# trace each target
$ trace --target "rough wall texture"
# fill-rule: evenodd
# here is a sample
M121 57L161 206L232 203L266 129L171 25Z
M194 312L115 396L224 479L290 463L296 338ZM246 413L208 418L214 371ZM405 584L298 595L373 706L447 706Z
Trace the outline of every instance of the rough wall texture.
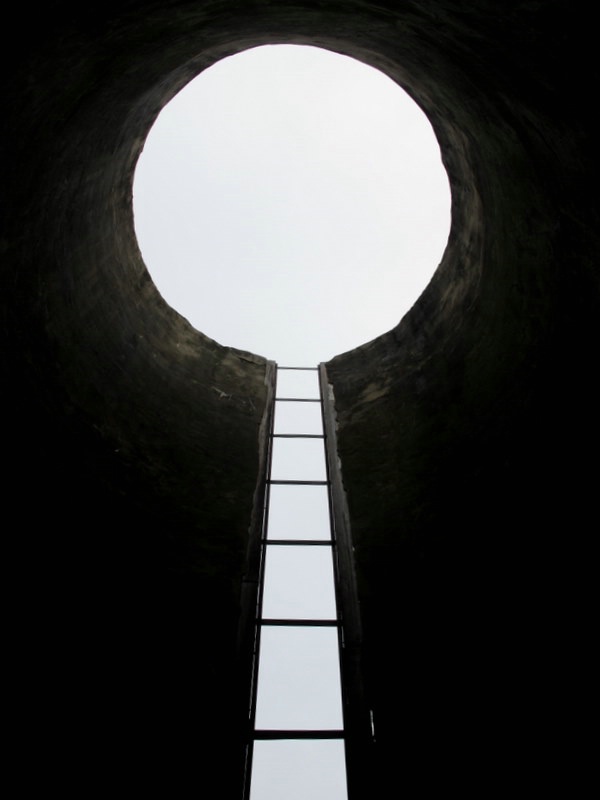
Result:
M261 420L268 399L269 365L265 358L224 348L195 331L162 301L146 273L133 236L130 178L146 134L160 108L203 67L246 46L285 41L320 45L363 59L398 80L426 110L438 134L453 190L453 226L447 253L431 285L395 330L327 365L338 409L338 437L354 544L363 625L365 685L377 728L373 760L355 796L423 795L447 789L479 797L493 788L549 776L554 783L567 747L556 684L565 680L553 667L566 650L576 662L573 592L586 560L597 483L592 458L600 442L597 408L598 226L596 141L591 137L597 77L590 6L582 2L300 0L292 2L89 1L15 10L11 31L20 46L2 53L2 347L6 528L21 673L26 685L21 724L43 740L32 759L65 793L118 784L178 796L187 780L223 797L239 797L244 684L235 669L239 605L261 453Z
M453 229L443 262L427 290L397 328L358 350L338 356L326 365L336 398L340 455L352 529L364 639L363 662L368 703L374 712L379 793L401 775L412 792L435 792L451 784L475 796L492 774L495 785L509 789L520 769L572 780L548 754L567 751L563 700L549 701L566 661L574 657L575 625L567 612L572 576L582 571L581 547L593 510L597 473L583 452L600 438L598 385L590 370L598 340L597 207L590 181L594 163L585 90L571 81L579 57L585 85L591 75L584 50L567 63L556 55L570 50L581 24L554 3L525 8L476 4L442 4L435 26L410 39L413 55L438 64L420 78L453 186Z

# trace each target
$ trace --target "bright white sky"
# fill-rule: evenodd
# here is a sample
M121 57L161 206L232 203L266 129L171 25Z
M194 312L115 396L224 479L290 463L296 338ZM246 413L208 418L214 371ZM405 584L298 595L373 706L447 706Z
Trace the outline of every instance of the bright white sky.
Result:
M450 227L450 192L435 136L425 116L403 90L381 73L347 57L312 47L280 45L256 48L218 62L185 87L161 113L149 135L136 170L133 197L136 232L145 263L163 298L196 328L222 344L257 353L286 366L314 366L394 328L422 292L442 258ZM336 633L334 629L263 628L259 677L257 727L342 727ZM251 800L346 800L342 743L334 741L256 742ZM333 575L329 547L268 547L264 616L330 618L333 614ZM269 522L270 538L330 538L327 501L324 487L273 486ZM274 450L272 478L323 480L322 441L278 439ZM318 405L277 403L275 432L315 433L322 431ZM279 373L283 396L315 396L312 384L307 394L292 384L308 373Z
M134 185L135 227L142 254L151 275L162 296L194 326L218 342L262 355L283 365L314 366L394 328L426 286L441 259L448 237L450 221L450 191L435 137L426 116L399 86L378 71L353 59L311 46L278 45L255 48L217 62L185 87L160 114L147 139L137 167Z

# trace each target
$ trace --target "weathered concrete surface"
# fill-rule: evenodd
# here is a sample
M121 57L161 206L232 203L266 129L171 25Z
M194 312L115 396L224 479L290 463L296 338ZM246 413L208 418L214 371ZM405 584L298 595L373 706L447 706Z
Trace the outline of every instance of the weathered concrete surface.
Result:
M56 3L47 19L22 21L31 36L3 74L5 137L3 141L3 404L5 465L10 470L7 500L14 513L7 537L19 545L14 563L22 641L35 646L27 658L29 706L24 719L67 754L69 767L51 746L43 770L52 769L61 785L82 770L90 781L111 784L120 772L165 796L199 773L222 775L224 797L237 792L242 764L241 725L245 717L245 687L237 673L237 636L254 499L261 468L262 421L268 397L268 364L263 357L224 348L196 331L160 298L141 260L133 231L131 203L132 172L146 132L168 96L200 67L184 64L203 44L197 29L183 48L164 23L174 10L157 6L153 17L144 4L92 4L78 8Z
M489 782L510 792L519 771L548 773L557 784L569 784L574 753L563 733L568 719L559 688L567 661L581 658L566 611L578 587L571 580L584 569L588 522L595 514L597 473L584 453L600 443L598 386L593 365L598 341L598 206L589 177L596 160L588 136L590 121L584 87L592 77L579 24L562 4L539 4L533 12L492 4L476 4L444 4L443 16L426 35L426 48L447 61L425 77L428 101L453 187L453 225L449 245L438 272L413 309L392 332L326 365L336 398L340 454L352 528L363 628L366 693L375 719L375 796L398 780L413 797L437 794L450 785L473 797ZM572 46L580 50L569 62L556 56ZM584 85L571 81L576 66Z
M391 786L413 797L450 790L479 797L499 785L511 787L526 766L537 787L545 772L554 783L567 751L556 688L565 678L549 669L567 649L578 660L564 622L580 607L568 603L588 555L589 522L595 515L596 473L588 458L599 446L596 381L598 298L597 148L592 121L598 78L590 7L588 3L420 0L416 2L195 0L101 2L15 9L11 26L20 46L2 53L2 352L6 533L14 595L27 705L20 719L45 742L33 759L49 781L81 794L102 784L179 796L183 780L230 798L239 797L244 686L236 671L236 636L257 475L269 369L264 358L225 349L198 333L164 304L149 279L134 241L130 178L145 136L159 110L197 72L220 57L253 45L286 41L326 46L382 68L415 96L436 128L452 184L454 208L449 248L435 280L397 329L327 365L338 406L340 452L354 538L363 625L366 689L373 708L378 740L363 795L388 798Z

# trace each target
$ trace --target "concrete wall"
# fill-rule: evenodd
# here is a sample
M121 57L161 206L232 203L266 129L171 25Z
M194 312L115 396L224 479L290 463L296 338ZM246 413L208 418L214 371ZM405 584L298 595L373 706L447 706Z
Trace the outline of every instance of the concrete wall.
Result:
M378 739L357 779L355 796L390 796L390 786L413 796L450 789L481 797L482 785L507 789L548 776L555 784L567 749L560 684L576 685L555 667L582 660L574 621L586 603L574 591L582 588L595 509L595 457L600 439L597 410L598 221L596 144L591 136L597 78L590 5L580 2L365 2L342 0L287 2L94 2L16 9L8 35L16 45L2 53L2 355L5 474L5 531L17 660L19 711L15 739L49 785L80 795L100 785L181 795L185 781L204 787L219 784L219 797L240 797L244 688L235 655L255 495L260 468L263 417L269 395L270 365L262 356L225 349L194 330L162 301L144 269L132 230L131 175L146 133L163 105L207 64L246 47L275 41L318 44L359 58L396 78L424 108L436 130L453 188L453 227L444 261L424 295L396 329L326 365L338 412L338 438L355 553L363 631L365 684Z
M367 700L376 721L375 780L366 781L378 797L396 781L415 794L436 794L453 785L475 797L489 781L509 792L519 772L572 785L572 763L564 732L570 711L563 695L566 664L583 661L578 642L589 525L595 515L597 471L585 453L598 449L600 396L594 366L598 341L597 205L592 180L596 158L588 136L590 120L585 88L592 76L583 39L571 59L584 19L554 3L528 10L499 4L443 4L427 25L425 5L403 25L396 56L436 128L453 189L453 226L444 260L420 300L393 331L326 364L338 412L338 441L351 523L363 630L363 664Z

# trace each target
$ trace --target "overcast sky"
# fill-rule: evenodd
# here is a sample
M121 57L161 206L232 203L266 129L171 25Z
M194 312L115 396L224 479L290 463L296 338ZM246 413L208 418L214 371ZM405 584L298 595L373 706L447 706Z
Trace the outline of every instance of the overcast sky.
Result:
M354 60L312 47L272 46L253 49L218 62L185 87L162 112L149 135L137 167L134 186L135 225L141 251L152 278L165 300L198 329L222 344L263 355L283 366L312 366L374 338L395 326L425 288L443 255L450 226L450 194L436 139L425 116L400 88L384 75ZM336 630L329 628L263 628L256 726L268 728L338 728L342 726ZM251 800L346 800L343 744L334 741L256 742ZM331 618L335 613L331 551L327 547L268 546L264 614L273 617ZM269 538L330 539L326 488L273 486ZM278 439L274 448L273 478L324 480L323 441ZM318 405L277 403L274 431L281 433L318 433L322 431ZM316 374L279 372L283 396L314 396L315 388L293 385L298 381L316 381Z
M311 366L363 343L394 327L423 290L441 259L447 240L450 221L450 193L433 130L423 113L401 88L381 73L353 59L313 47L277 45L252 49L217 62L184 88L161 113L147 139L134 176L134 208L137 237L147 267L162 296L195 327L221 343L257 353L283 364Z

